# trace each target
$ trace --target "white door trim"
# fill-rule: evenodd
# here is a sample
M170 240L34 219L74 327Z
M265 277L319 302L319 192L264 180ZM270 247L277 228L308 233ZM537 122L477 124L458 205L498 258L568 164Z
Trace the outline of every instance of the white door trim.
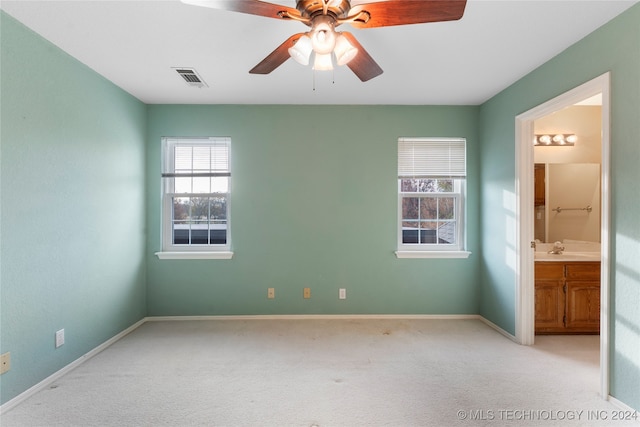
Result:
M597 94L602 94L602 144L601 187L602 193L601 216L601 307L600 334L600 366L601 394L604 399L609 395L609 323L610 219L610 73L607 72L516 117L515 151L516 155L516 252L516 338L519 343L526 345L533 345L535 337L534 324L535 319L534 304L534 250L529 246L534 239L534 192L533 175L534 153L532 141L534 137L534 121Z

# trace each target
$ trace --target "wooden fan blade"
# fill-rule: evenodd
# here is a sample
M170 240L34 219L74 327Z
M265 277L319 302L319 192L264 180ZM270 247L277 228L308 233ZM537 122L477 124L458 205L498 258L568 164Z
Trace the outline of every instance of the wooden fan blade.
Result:
M356 28L370 28L400 25L434 22L457 20L463 16L466 5L466 0L389 0L389 1L361 4L355 6L351 8L349 15L353 16L359 13L367 12L370 17L365 23L359 20L349 23Z
M301 15L297 9L281 5L255 0L180 0L186 4L207 7L215 9L231 11L273 18L280 19L287 19L287 14L291 16L300 17ZM284 15L282 12L286 12Z
M248 72L252 74L269 74L291 57L288 52L289 48L293 47L299 38L305 34L303 33L299 33L290 37L252 69Z
M347 32L341 32L353 46L358 49L358 53L351 61L346 64L356 75L363 82L367 81L383 73L382 69L362 46L353 35Z

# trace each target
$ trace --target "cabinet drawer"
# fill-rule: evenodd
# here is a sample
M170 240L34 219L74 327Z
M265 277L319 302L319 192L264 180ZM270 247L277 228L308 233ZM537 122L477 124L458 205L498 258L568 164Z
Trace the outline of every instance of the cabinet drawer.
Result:
M600 280L600 262L580 262L578 263L566 263L566 276L567 280Z
M563 279L564 275L564 264L556 262L535 262L535 279Z

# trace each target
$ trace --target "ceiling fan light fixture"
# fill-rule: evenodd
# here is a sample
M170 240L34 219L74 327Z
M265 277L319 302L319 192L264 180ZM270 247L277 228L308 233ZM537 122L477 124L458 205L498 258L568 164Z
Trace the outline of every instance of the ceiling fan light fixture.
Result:
M314 61L313 70L326 71L333 70L333 66L332 55L331 53L324 54L320 54L316 52Z
M363 83L380 75L384 72L371 56L351 33L337 33L334 28L344 24L349 24L355 28L374 28L390 26L408 25L459 20L463 17L467 0L386 0L355 0L353 8L350 0L296 0L295 8L260 0L180 0L182 3L282 20L294 20L311 27L310 32L294 34L289 37L264 59L249 71L250 74L269 74L291 57L302 64L307 65L311 60L311 53L314 53L314 70L333 69L334 55L336 65L344 65L348 63L350 69ZM303 36L307 36L311 43L312 52L308 52L307 41ZM337 42L341 35L346 37L349 46L343 41Z
M340 66L345 65L353 59L358 54L358 49L353 46L344 35L340 33L337 38L334 53L336 57L336 63Z
M314 22L313 28L311 32L311 38L313 49L317 54L329 54L334 50L336 43L336 33L332 24L332 21L327 16L319 16Z
M296 42L294 46L288 49L289 55L297 62L305 66L309 64L310 57L313 50L312 43L311 39L307 36L303 34Z

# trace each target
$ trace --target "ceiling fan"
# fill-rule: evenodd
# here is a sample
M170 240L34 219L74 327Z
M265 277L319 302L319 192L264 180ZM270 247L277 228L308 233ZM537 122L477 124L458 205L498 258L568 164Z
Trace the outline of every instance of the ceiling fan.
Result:
M463 16L467 0L390 0L359 4L352 6L350 0L296 0L296 8L255 0L180 0L186 4L200 6L273 18L283 20L291 20L301 22L311 28L309 32L294 34L248 72L255 74L269 74L291 57L302 65L308 65L313 54L313 70L333 70L334 57L336 65L347 65L363 83L383 73L382 69L360 44L353 35L347 32L336 32L335 27L347 23L356 28L371 28L433 22L457 20Z

